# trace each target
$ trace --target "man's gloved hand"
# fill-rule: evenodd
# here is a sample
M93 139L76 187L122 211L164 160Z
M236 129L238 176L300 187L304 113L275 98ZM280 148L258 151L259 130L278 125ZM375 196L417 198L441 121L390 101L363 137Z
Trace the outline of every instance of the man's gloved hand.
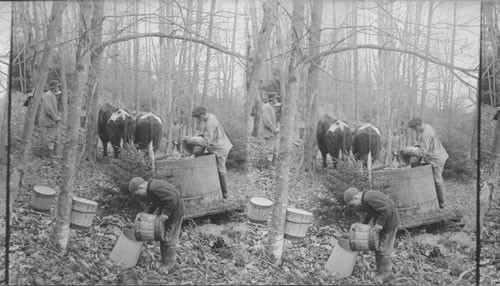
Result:
M383 228L384 227L378 224L375 224L373 228L375 231L375 232L379 233L377 232L380 232Z

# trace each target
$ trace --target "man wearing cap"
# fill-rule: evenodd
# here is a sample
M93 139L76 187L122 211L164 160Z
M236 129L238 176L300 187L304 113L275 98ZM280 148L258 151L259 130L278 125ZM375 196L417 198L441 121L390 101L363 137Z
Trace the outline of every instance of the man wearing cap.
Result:
M140 177L134 177L129 183L129 190L132 195L147 200L148 205L144 212L150 214L157 212L169 218L164 221L165 230L164 241L160 241L160 249L162 266L159 269L160 272L166 273L176 265L176 247L179 241L180 234L184 212L184 207L182 198L180 192L171 184L165 181L152 179L148 182Z
M227 186L225 178L227 171L225 166L228 154L233 146L226 134L223 127L220 123L215 115L207 112L205 107L199 106L192 111L192 117L196 118L200 123L202 127L202 135L201 133L202 140L195 140L192 138L186 139L188 144L197 145L202 147L206 147L209 152L215 154L216 158L219 177L222 193L224 199L228 198L227 190Z
M360 193L357 188L350 187L344 193L344 201L348 207L356 207L361 208L365 215L362 223L366 224L368 223L373 224L373 228L379 233L380 239L379 250L375 251L376 267L377 274L374 279L374 283L383 283L389 276L391 272L391 260L390 256L394 247L396 234L400 223L399 211L391 198L387 195L379 191L369 190Z
M276 111L274 107L277 101L277 93L273 92L270 92L262 109L261 127L264 140L264 152L266 159L267 163L266 167L272 170L276 169L277 149L276 143L277 135L280 131L276 116Z
M444 208L444 197L445 187L442 175L445 163L449 156L439 139L439 138L433 128L428 124L424 123L422 119L418 117L414 117L408 123L408 127L420 134L416 148L410 147L403 150L403 154L406 154L414 156L423 157L423 161L432 165L433 174L439 206L440 208Z
M57 80L53 80L49 82L49 90L42 95L40 106L40 116L38 121L40 125L45 128L45 141L46 145L50 151L50 157L55 158L60 157L55 154L55 145L57 134L58 124L61 119L58 109L58 102L56 96L62 94L59 88L60 84Z

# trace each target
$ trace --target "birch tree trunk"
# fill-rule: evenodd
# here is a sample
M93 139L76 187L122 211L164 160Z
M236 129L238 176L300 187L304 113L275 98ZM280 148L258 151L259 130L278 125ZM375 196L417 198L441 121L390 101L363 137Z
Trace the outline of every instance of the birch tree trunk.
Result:
M286 78L285 90L281 90L283 97L282 103L283 105L281 130L280 153L278 157L277 167L275 181L275 194L271 221L269 226L268 243L266 251L269 257L274 258L276 266L281 264L284 244L284 230L287 206L288 202L289 182L292 146L292 139L294 131L295 121L297 110L296 86L297 82L296 59L300 50L300 43L299 39L302 39L304 27L304 2L301 0L293 0L293 6L291 40L291 44L292 50L288 66L288 71L282 71L281 76Z
M272 14L274 10L273 6L277 5L276 0L266 0L263 4L264 15L262 25L259 34L256 48L253 57L253 63L249 78L249 85L245 111L245 118L246 122L249 122L250 114L251 110L257 102L260 108L259 83L264 57L268 49L272 31L276 22L276 15Z
M197 124L196 120L192 120L190 115L195 105L198 105L199 91L199 79L200 45L195 43L193 59L193 72L192 81L190 87L191 93L193 97L189 112L189 117L191 121L191 128L193 131L193 133L189 133L191 136L197 128L196 125ZM203 0L197 0L197 9L196 26L195 30L197 34L200 34L201 29L203 6Z
M208 84L210 68L211 48L207 47L205 66L204 80L203 87L202 99L201 104L205 106L208 89ZM211 0L210 18L209 22L208 33L208 40L212 40L213 35L214 17L216 0Z
M319 68L321 64L321 57L319 59L309 64L309 69L306 94L307 104L307 110L305 118L306 122L304 141L304 147L303 162L301 168L304 171L315 171L315 166L314 161L317 143L315 138L316 130L316 124L318 120L318 104ZM321 37L321 18L323 6L323 0L317 0L312 2L311 17L311 24L309 38L309 54L312 59L319 54L319 50Z
M86 141L84 150L83 159L92 160L96 160L97 156L97 146L98 142L97 125L98 103L99 95L99 83L98 78L100 77L102 68L101 66L103 49L99 48L102 38L104 2L99 0L93 0L94 7L91 25L91 42L90 44L92 48L90 57L91 65L88 78L88 82L86 86L87 103L86 128Z
M419 116L422 117L423 115L423 111L425 107L425 103L427 90L427 80L428 68L429 64L428 61L424 61L424 67L422 85L421 103L420 108ZM427 55L430 51L430 44L432 32L432 27L433 7L434 3L431 1L429 1L429 9L427 23L427 32L425 48L425 52Z
M412 60L411 73L412 84L410 89L411 91L409 95L410 97L408 101L409 103L409 110L410 118L414 116L416 112L418 88L418 72L419 58L415 56L411 56ZM420 47L421 21L421 17L423 5L423 1L416 2L416 8L415 27L414 31L415 39L414 43L415 47ZM426 81L424 79L423 84L426 84Z
M358 89L359 85L359 79L358 56L358 50L354 48L353 53L353 75L352 88L354 96L354 119L357 123L359 119L359 105L358 103L359 93ZM353 32L355 32L357 28L357 0L351 2L353 10L352 15L352 20ZM353 46L357 46L357 33L353 33L355 34L352 36ZM346 119L344 118L338 118L341 119Z
M49 70L49 65L52 59L52 54L54 47L55 39L56 41L57 28L62 20L62 14L67 4L67 1L55 1L53 4L47 28L47 32L40 66L37 70L37 74L33 93L33 97L26 113L25 117L22 142L22 154L19 166L23 169L31 151L32 142L31 142L34 129L36 112L40 103L41 99L47 79Z
M78 144L79 128L82 100L88 78L88 73L90 62L90 35L88 31L90 27L93 2L83 0L78 2L80 7L80 29L76 54L76 67L73 78L75 82L71 87L72 93L69 108L72 112L69 115L68 125L67 126L61 173L62 181L60 185L60 193L58 197L55 215L55 221L54 232L52 238L53 243L59 250L62 255L66 254L70 233L70 219L72 204ZM53 5L60 2L55 1Z
M229 79L229 88L228 93L232 93L232 91L234 87L234 83L235 63L235 58L231 56L230 61L230 67L229 74L230 72ZM235 52L236 48L236 28L234 28L233 31L231 45L231 49L234 53ZM238 4L238 0L236 0L235 3L235 13L234 18L233 27L237 27Z
M134 39L133 44L134 49L133 52L133 62L134 72L133 70L134 76L133 88L134 92L133 95L135 99L135 110L141 110L140 102L142 97L138 96L139 94L139 54L140 44L139 39ZM134 22L132 26L133 28L133 33L136 34L138 33L138 9L139 1L133 1L134 9Z
M175 96L175 92L174 92L176 84L174 80L175 70L175 51L174 39L167 39L167 50L166 48L167 56L167 75L166 86L167 100L168 98L166 109L164 106L164 110L167 110L166 118L168 129L166 147L167 145L167 155L171 155L173 150L172 146L173 130L174 125L173 120L175 113L173 106L174 106ZM173 1L167 0L166 3L166 16L169 17L173 16ZM170 23L166 24L167 32L169 34L173 33L173 25Z
M194 96L192 92L189 92L193 89L189 83L186 89L189 98L187 112L185 118L182 128L176 133L178 138L180 136L185 136L192 133L192 119L191 114L194 100ZM186 42L186 53L187 61L184 66L186 69L185 75L186 77L186 82L191 82L193 79L194 70L192 70L192 62L196 60L193 59L193 43L189 42ZM187 29L191 34L193 31L194 20L193 22L194 15L194 0L189 0L188 3L187 21L188 23L186 26Z
M448 72L448 85L447 108L447 112L448 110L447 119L448 125L447 131L448 138L451 134L451 130L453 125L452 118L453 103L454 85L454 81L455 79L453 74L450 69ZM450 64L454 66L455 52L456 39L457 17L457 2L454 2L453 23L451 44L450 59Z

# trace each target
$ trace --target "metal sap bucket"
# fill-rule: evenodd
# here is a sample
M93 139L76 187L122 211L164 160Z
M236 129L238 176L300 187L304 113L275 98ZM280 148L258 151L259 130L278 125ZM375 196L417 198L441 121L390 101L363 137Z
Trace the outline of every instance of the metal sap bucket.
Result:
M325 270L330 274L332 274L339 278L345 278L351 275L353 271L355 265L358 252L356 251L351 251L349 247L349 240L342 239L337 241L335 246L325 266Z
M142 241L137 241L135 238L134 229L128 228L124 228L113 249L110 255L110 259L116 264L127 268L134 267L138 262L143 243Z

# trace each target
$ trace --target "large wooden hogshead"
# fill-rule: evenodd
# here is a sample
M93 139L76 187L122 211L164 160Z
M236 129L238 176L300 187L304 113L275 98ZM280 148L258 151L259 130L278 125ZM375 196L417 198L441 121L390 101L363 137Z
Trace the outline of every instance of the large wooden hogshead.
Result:
M378 185L386 187L398 208L403 228L407 228L436 223L457 218L457 215L453 210L447 209L440 209L438 203L431 165L424 165L413 168L399 169L389 169L373 172L373 180Z
M192 218L234 210L244 210L244 202L232 200L223 200L217 168L215 155L211 155L201 156L194 158L175 160L160 160L156 161L156 178L164 179L176 186L181 191L186 211L185 218Z

